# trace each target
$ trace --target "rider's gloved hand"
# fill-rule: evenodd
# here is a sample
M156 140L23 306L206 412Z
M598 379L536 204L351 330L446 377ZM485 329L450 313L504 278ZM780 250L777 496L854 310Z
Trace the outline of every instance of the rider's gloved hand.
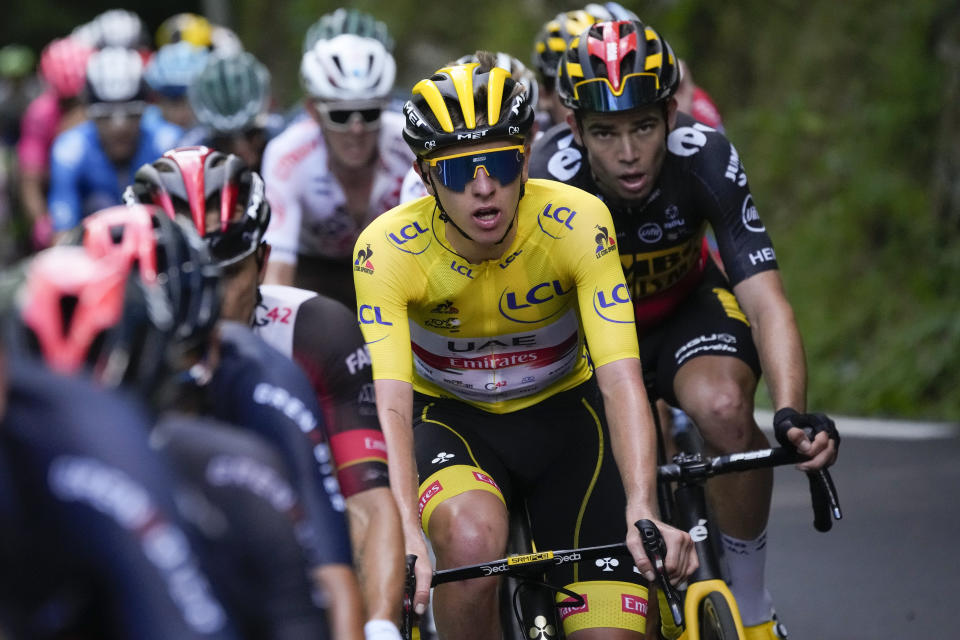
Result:
M811 470L828 466L835 461L841 439L833 420L821 413L802 414L791 408L780 408L773 417L775 439L783 446L791 448L810 458L811 460L798 466L803 470Z

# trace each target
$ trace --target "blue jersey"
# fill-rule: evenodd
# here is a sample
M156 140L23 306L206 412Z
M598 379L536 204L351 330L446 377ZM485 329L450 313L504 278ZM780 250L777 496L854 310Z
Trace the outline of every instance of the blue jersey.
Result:
M306 512L301 533L314 565L331 564L351 564L351 549L344 515L344 503L336 480L322 412L310 383L303 371L291 360L268 344L248 327L231 322L221 324L220 362L207 388L206 399L211 417L252 430L275 446L286 464Z
M0 566L0 627L15 637L43 638L54 637L226 639L236 637L228 613L211 587L205 568L198 561L196 541L181 521L174 503L174 479L166 463L148 444L149 417L136 404L95 387L85 380L58 377L35 364L10 361L6 413L0 421Z
M153 161L175 145L183 133L180 128L157 117L142 117L140 123L139 140L133 158L124 166L115 166L107 157L102 148L95 123L88 121L66 131L56 138L51 152L50 183L48 205L54 229L60 231L72 228L86 215L107 207L122 204L122 190L133 181L133 175L140 166Z

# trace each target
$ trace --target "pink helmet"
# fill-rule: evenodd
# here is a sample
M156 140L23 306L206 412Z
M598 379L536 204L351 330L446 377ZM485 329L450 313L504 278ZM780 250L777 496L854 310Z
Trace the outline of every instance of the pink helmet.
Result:
M84 87L87 61L93 51L89 46L69 37L54 40L47 45L41 53L40 66L40 72L43 78L58 96L62 98L69 98L77 96Z

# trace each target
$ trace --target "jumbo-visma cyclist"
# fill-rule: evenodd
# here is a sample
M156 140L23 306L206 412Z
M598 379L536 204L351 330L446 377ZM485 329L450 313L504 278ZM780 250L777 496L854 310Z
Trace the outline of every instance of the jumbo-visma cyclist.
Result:
M552 181L527 180L528 135L534 118L521 86L483 52L477 62L446 67L418 83L405 107L405 137L431 195L395 208L374 221L359 237L353 262L360 324L372 358L378 410L388 449L390 481L402 515L407 552L417 554L415 610L424 610L431 569L420 525L431 541L440 568L500 558L506 551L508 509L526 506L537 548L562 548L609 543L625 536L640 570L653 577L633 522L647 516L656 520L654 430L642 383L632 314L606 206L586 193ZM644 632L647 591L641 575L630 563L606 563L551 571L550 582L586 595L589 608L569 610L563 623L571 638L635 638ZM437 587L433 609L442 638L499 638L495 578ZM689 536L664 524L670 575L680 580L697 566Z
M601 197L610 208L617 231L616 243L635 307L643 366L657 369L657 395L688 413L700 427L711 455L767 447L767 441L753 419L753 397L761 370L766 376L775 409L774 426L780 444L795 446L810 458L800 469L821 468L835 461L839 440L832 422L821 414L806 414L806 368L800 335L780 278L774 248L756 209L738 153L721 132L677 112L675 92L680 81L679 65L671 48L653 29L635 20L594 24L572 42L559 66L558 91L573 112L566 128L556 127L539 140L531 161L531 175L561 180ZM726 546L733 590L750 638L784 637L762 579L773 472L764 470L712 479L709 491ZM716 235L725 276L709 257L704 236L708 223ZM817 436L810 443L798 427L810 427Z

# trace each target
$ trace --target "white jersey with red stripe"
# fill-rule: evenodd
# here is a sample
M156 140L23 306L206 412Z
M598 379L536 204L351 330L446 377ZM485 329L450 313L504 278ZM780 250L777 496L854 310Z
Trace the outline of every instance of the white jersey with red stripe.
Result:
M344 190L329 168L326 144L319 126L312 118L305 118L294 123L267 144L262 165L267 195L274 214L264 239L272 245L271 260L296 265L298 254L331 259L349 258L360 231L379 215L398 204L401 185L414 157L401 135L404 119L401 113L385 110L382 115L375 172L368 206L362 218L354 215L348 210Z

